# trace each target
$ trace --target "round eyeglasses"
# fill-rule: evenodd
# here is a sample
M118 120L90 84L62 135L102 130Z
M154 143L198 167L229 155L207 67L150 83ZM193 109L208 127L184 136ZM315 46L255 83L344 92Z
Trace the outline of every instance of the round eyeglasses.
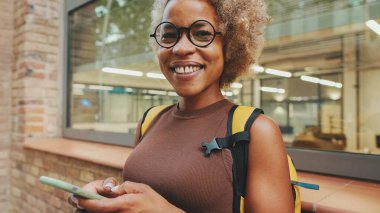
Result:
M215 29L211 23L205 20L197 20L188 27L178 27L170 22L161 22L156 28L154 33L149 36L154 37L156 41L161 47L168 48L175 46L178 42L181 36L181 32L185 29L187 38L189 39L191 43L198 47L205 47L212 43L217 35L222 35L221 32L216 32Z

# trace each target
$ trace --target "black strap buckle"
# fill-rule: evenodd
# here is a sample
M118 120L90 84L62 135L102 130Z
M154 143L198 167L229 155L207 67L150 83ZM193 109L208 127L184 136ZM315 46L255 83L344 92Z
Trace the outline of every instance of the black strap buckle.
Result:
M204 142L202 143L202 147L204 151L204 154L207 158L210 155L213 150L220 150L222 149L219 145L217 141L217 138L215 138L210 142Z

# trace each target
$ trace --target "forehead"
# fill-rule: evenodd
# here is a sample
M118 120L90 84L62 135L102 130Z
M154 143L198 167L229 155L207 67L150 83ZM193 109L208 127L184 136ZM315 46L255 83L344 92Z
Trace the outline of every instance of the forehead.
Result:
M168 21L173 23L179 26L187 26L191 25L194 21L202 19L208 21L214 25L214 26L218 26L219 23L214 6L207 0L170 0L166 6L164 12L162 21Z

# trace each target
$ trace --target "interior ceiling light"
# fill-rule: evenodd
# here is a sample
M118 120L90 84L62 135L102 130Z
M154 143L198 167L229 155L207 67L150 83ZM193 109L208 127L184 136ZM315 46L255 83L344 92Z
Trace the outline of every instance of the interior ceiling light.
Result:
M315 77L308 76L302 75L301 78L301 80L314 83L319 83L320 81L320 79Z
M341 83L328 80L322 79L315 77L308 76L302 75L300 78L301 80L309 82L323 85L332 87L341 88L344 86Z
M222 91L222 95L230 97L231 96L233 96L233 92L229 91Z
M240 89L244 86L240 83L235 82L231 84L231 88Z
M254 72L259 73L261 73L265 71L265 68L261 66L255 64L251 66L251 68Z
M145 75L150 78L162 79L166 79L164 75L160 73L154 73L150 72Z
M82 84L73 84L73 88L78 89L82 89L86 88L86 85Z
M143 72L139 71L130 70L115 68L107 67L103 67L105 68L102 68L103 73L104 72L116 74L127 75L132 76L136 76L140 77L143 76Z
M379 23L378 23L374 20L370 20L366 22L367 27L369 27L369 28L380 36L380 27Z
M288 78L292 76L292 73L285 71L279 70L268 68L263 67L255 64L254 63L251 67L251 71L252 70L256 73L261 73L265 72L265 73Z
M97 85L89 85L89 87L87 88L94 90L104 90L109 91L115 89L111 86L107 86Z
M278 93L283 94L285 93L285 89L280 88L266 87L261 87L261 91L265 92Z
M158 90L148 90L147 92L148 94L157 95L167 95L167 92L166 91Z
M171 91L169 91L167 95L172 96L177 96L179 95L175 92Z
M274 69L268 68L266 68L265 70L265 74L266 73L279 76L284 77L290 78L292 75L292 73L284 71Z

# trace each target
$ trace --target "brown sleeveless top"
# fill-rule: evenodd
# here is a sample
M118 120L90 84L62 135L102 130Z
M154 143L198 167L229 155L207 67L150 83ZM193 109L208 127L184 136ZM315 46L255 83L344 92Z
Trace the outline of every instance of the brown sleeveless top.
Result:
M210 141L215 137L225 137L227 128L227 123L228 113L233 104L225 99L201 109L193 111L180 111L176 105L161 113L158 118L153 121L139 144L128 158L124 167L123 175L125 180L148 184L172 204L185 211L194 213L211 212L223 213L224 212L232 212L233 195L232 172L232 156L228 149L213 152L209 157L205 157L201 148L202 142Z

